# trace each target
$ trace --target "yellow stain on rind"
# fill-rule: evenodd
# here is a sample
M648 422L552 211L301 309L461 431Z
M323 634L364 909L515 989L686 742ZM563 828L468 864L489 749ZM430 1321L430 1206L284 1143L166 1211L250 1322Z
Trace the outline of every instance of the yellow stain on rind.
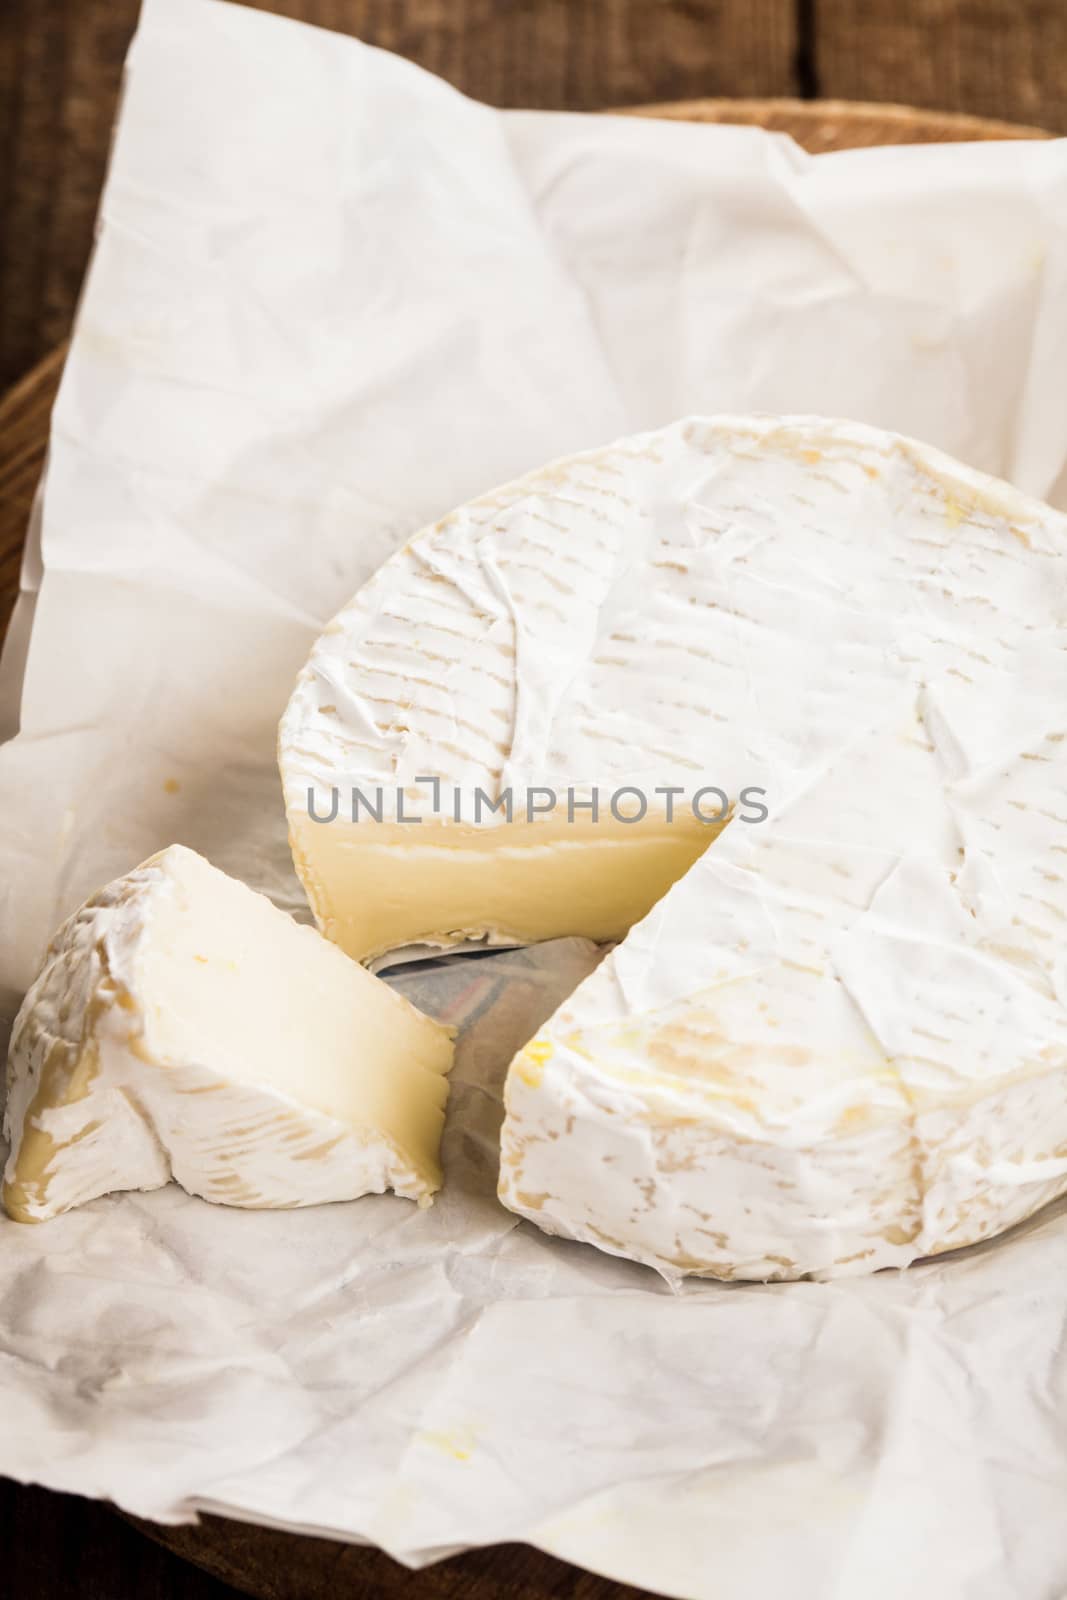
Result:
M950 493L946 495L945 508L945 516L949 527L953 529L960 527L969 514L970 508L954 495Z
M515 1071L520 1080L532 1088L538 1088L543 1080L544 1070L554 1053L554 1046L551 1041L541 1038L534 1038L524 1048L516 1058Z

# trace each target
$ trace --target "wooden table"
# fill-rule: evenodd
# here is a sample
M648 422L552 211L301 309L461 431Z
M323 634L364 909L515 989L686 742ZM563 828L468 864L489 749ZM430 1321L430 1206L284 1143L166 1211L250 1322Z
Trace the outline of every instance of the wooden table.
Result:
M1067 129L1067 6L1048 0L786 0L269 0L263 7L339 27L407 53L482 98L501 104L591 107L726 90L730 94L849 93L958 107ZM121 63L137 0L0 0L0 112L9 134L0 149L0 385L51 352L0 404L0 638L13 594L22 532L44 451L48 413L61 366L61 350L87 253ZM614 1600L637 1600L638 1591L607 1583L516 1545L476 1552L413 1576L379 1553L262 1532L208 1518L201 1529L138 1531L104 1506L0 1481L0 1526L5 1530L2 1589L19 1600L127 1600L222 1600L234 1594L221 1577L266 1600ZM766 103L714 107L709 114L787 128L814 150L861 143L997 136L998 128L888 109ZM691 105L677 115L710 115Z
M254 0L260 7L344 31L408 55L473 95L494 104L579 109L715 96L830 98L897 102L1011 120L1067 133L1067 4L1062 0ZM89 248L123 60L140 0L0 0L0 391L13 383L66 336Z

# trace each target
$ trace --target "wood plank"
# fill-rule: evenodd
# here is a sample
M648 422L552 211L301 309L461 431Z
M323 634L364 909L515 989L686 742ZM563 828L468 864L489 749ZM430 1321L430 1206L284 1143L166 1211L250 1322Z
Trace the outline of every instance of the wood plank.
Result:
M815 86L820 95L878 101L893 101L1002 118L1067 134L1067 7L1062 0L807 0L813 19L812 56Z
M527 1545L503 1544L473 1550L412 1572L379 1549L325 1540L204 1516L196 1527L167 1528L130 1519L141 1532L223 1581L262 1600L656 1600L650 1592L581 1570Z
M61 162L61 95L56 92L66 75L65 0L9 0L0 17L0 75L8 90L5 116L7 136L0 180L3 236L0 251L0 382L10 383L64 335L65 326L50 327L44 315L43 286L51 251L51 230L57 209L53 204Z
M780 95L794 92L795 0L447 0L253 0L257 7L349 33L408 56L480 99L499 105L578 109L711 95ZM66 337L88 255L125 55L136 21L140 0L0 0L0 386L3 390Z
M63 345L0 400L0 642L2 646L17 593L24 533L46 453L50 415L65 357Z
M76 1596L80 1600L200 1600L237 1600L237 1591L147 1539L116 1516L108 1505L0 1480L0 1526L4 1530L3 1591L15 1600L50 1600Z
M652 100L721 95L742 96L788 95L795 92L796 0L248 0L259 9L292 16L356 36L410 58L476 98L495 105L559 109L595 109Z

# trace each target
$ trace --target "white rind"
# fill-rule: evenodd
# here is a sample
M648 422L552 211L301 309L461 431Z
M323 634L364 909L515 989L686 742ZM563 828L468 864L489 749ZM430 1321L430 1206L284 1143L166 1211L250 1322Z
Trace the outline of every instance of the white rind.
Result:
M758 843L732 829L580 988L511 1066L502 1143L501 1196L509 1207L548 1230L648 1263L669 1278L685 1274L765 1279L874 1270L977 1242L1019 1222L1067 1188L1067 1030L1060 1002L988 953L944 874L921 860L809 842L797 853L784 822ZM963 995L969 1008L949 1032L945 1012ZM928 909L927 927L917 932L909 912L917 902ZM850 904L837 887L846 872L857 891ZM691 945L671 935L683 925Z
M323 1113L271 1085L231 1081L201 1060L153 1057L142 995L139 957L163 903L175 892L170 869L176 858L193 854L173 846L93 896L58 931L16 1018L9 1049L4 1132L12 1147L5 1174L5 1204L21 1220L45 1220L115 1189L156 1189L174 1178L190 1193L215 1202L254 1208L305 1206L391 1190L426 1204L436 1183L387 1140ZM42 1135L55 1146L38 1179L26 1181L27 1150ZM290 936L317 940L318 935L270 909ZM227 880L243 896L253 893ZM338 953L323 945L333 963Z
M299 828L309 787L403 785L432 772L459 788L715 782L735 798L745 785L766 787L772 819L755 828L735 821L520 1056L509 1074L501 1191L505 1203L543 1227L647 1262L664 1272L764 1278L868 1270L992 1236L1067 1189L1067 518L930 449L871 428L813 418L699 418L555 465L462 509L394 556L322 636L281 724L281 762L289 820Z

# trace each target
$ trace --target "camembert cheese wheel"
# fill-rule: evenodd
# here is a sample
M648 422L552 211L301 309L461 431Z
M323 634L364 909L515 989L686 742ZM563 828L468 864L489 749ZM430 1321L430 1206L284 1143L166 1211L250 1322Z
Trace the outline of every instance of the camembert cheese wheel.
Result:
M866 1271L982 1240L1023 1219L1067 1187L1067 518L931 450L865 426L807 418L697 418L553 465L468 505L418 536L386 563L319 639L281 724L280 757L294 856L321 930L360 960L407 942L522 942L575 933L621 943L510 1066L499 1190L504 1203L542 1228L649 1264L663 1273L763 1279Z

